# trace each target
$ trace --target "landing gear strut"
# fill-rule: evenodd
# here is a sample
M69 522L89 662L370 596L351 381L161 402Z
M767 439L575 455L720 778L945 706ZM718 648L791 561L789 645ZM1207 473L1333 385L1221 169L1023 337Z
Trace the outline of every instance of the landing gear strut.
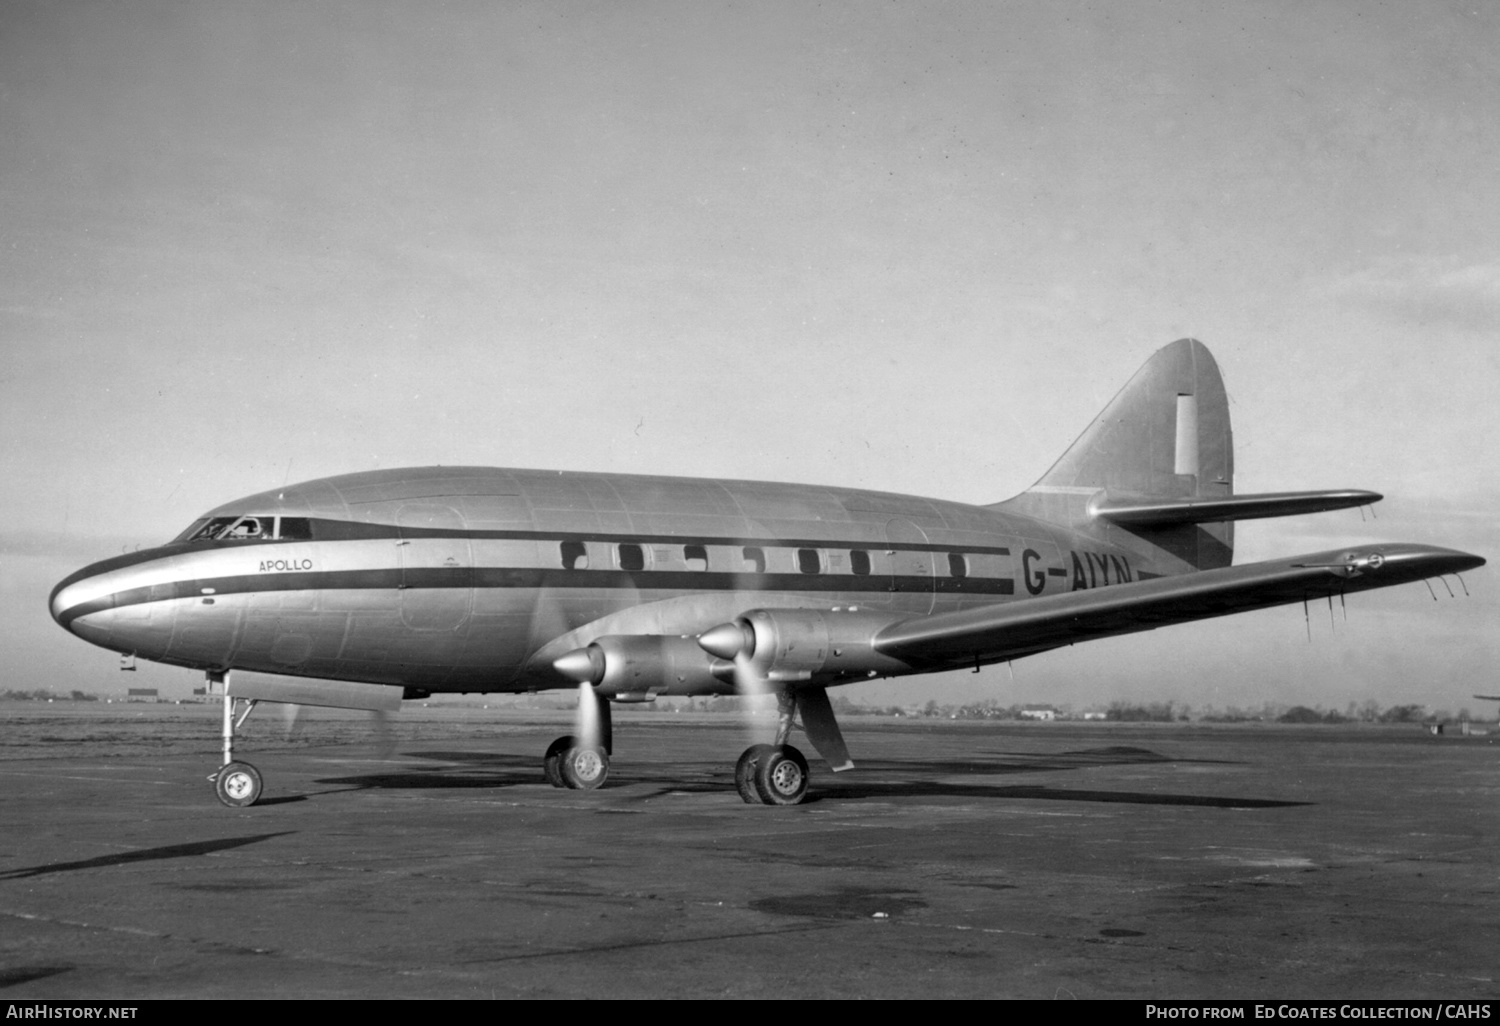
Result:
M209 685L217 684L223 695L222 738L223 762L220 769L209 778L214 783L216 796L224 805L232 807L247 807L255 804L262 794L263 782L259 771L249 763L235 760L233 755L235 734L258 703L252 699L239 700L231 695L229 670L221 674L208 674ZM240 701L244 702L243 709L236 720L236 710Z
M774 745L753 745L740 756L735 769L735 782L738 793L747 804L794 805L804 801L810 779L808 763L800 751L788 743L797 710L797 701L792 693L784 691L777 694L778 708L778 727Z
M552 786L573 789L588 790L600 787L608 777L609 759L612 752L612 729L610 701L597 695L591 686L584 684L580 686L580 734L597 733L597 739L568 735L556 739L545 752L543 762L544 777Z

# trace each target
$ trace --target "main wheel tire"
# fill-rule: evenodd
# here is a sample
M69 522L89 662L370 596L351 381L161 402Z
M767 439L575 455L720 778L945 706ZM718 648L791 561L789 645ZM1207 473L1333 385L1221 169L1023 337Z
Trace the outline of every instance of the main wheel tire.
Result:
M545 752L543 763L544 775L548 783L555 787L564 788L569 786L562 777L561 763L564 756L576 743L576 739L570 735L558 738L551 743Z
M765 804L781 806L794 805L802 802L806 794L810 776L807 761L797 749L788 744L774 748L759 760L754 771L755 788L760 798Z
M562 758L560 764L560 770L565 786L574 789L588 790L599 788L608 777L609 758L602 748L587 746L577 746L568 749Z
M760 760L773 750L774 746L762 744L752 746L744 751L736 763L735 772L735 783L737 791L744 802L748 804L762 804L763 800L760 796L755 784L756 769Z
M218 798L224 805L232 807L247 807L255 804L261 795L264 784L258 770L250 764L236 761L224 765L215 777L215 791Z

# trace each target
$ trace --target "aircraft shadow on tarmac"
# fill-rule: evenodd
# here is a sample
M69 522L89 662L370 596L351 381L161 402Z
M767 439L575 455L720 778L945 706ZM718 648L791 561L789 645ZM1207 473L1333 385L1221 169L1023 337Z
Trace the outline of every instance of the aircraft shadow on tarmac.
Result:
M808 799L835 800L904 797L945 797L1140 804L1236 809L1285 808L1313 804L1308 802L1153 792L1137 792L1094 789L1067 789L1043 786L999 786L976 784L957 784L923 781L879 781L861 782L838 780L830 783L826 790Z
M1178 759L1140 748L1111 747L1050 754L1024 753L992 753L959 760L861 760L856 775L837 776L819 772L809 802L898 797L940 797L1142 804L1244 809L1295 807L1311 803L1257 798L1009 785L952 780L956 777L992 778L998 775L1082 770L1113 766L1180 763L1234 765L1230 760ZM430 751L405 753L407 757L449 763L445 766L406 767L390 772L317 780L317 784L384 789L502 788L543 783L535 757L479 752ZM715 765L706 773L700 766L675 763L635 764L604 787L647 784L659 785L647 798L667 793L717 793L734 791L731 769Z
M539 759L535 757L475 752L404 752L405 758L417 758L449 763L458 763L462 768L456 771L450 766L404 766L393 771L334 778L321 778L314 782L324 785L345 785L355 788L392 789L437 789L498 788L541 783L543 778Z
M0 969L0 989L6 988L61 974L72 970L75 966L66 965L62 966L28 966Z
M0 872L0 881L21 879L56 873L111 867L148 861L200 856L241 847L279 837L296 831L279 832L180 844L120 853L83 860L22 868Z

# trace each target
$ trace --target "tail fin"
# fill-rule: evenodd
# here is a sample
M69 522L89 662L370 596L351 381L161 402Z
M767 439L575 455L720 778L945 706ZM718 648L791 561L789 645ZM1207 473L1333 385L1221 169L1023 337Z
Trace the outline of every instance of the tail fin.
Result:
M1157 351L1045 475L1027 491L996 507L1101 535L1125 547L1164 550L1196 570L1227 566L1232 560L1233 522L1144 527L1114 524L1097 516L1099 507L1108 502L1142 503L1227 498L1233 494L1233 451L1227 397L1217 365L1206 346L1194 339L1182 339Z
M1227 496L1232 493L1233 453L1227 398L1219 370L1207 347L1194 339L1182 339L1157 351L1031 491L1051 487L1106 489L1113 495L1179 499Z

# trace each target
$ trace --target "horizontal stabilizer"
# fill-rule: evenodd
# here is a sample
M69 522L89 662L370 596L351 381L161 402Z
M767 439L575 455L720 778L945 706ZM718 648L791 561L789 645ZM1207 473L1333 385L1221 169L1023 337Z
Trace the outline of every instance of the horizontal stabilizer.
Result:
M1093 514L1118 524L1135 527L1161 527L1185 524L1268 518L1306 514L1373 504L1383 498L1382 494L1363 490L1332 490L1328 491L1265 493L1203 498L1189 498L1159 501L1106 501L1094 507Z
M1484 565L1483 557L1434 546L1394 543L1369 545L1043 597L1023 602L1001 603L915 618L891 625L877 634L872 645L877 652L929 669L1003 661L1094 638L1120 635L1257 609L1417 581Z

